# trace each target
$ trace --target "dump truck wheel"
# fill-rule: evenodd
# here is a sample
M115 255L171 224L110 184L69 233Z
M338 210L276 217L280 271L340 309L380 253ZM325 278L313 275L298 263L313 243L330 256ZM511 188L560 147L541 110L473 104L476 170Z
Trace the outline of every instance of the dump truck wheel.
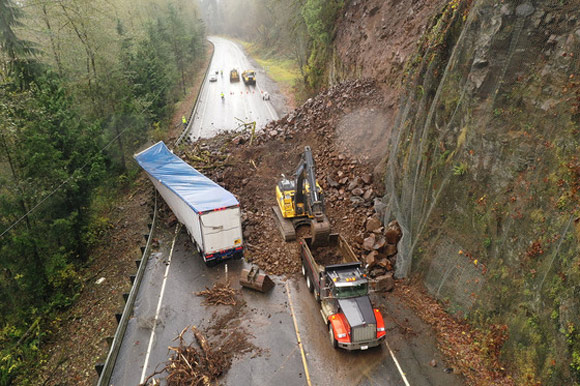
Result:
M306 283L307 287L310 292L313 292L313 289L311 281L309 276L307 274L306 279Z
M337 348L337 342L335 338L333 328L331 323L329 323L329 335L331 344L333 348Z

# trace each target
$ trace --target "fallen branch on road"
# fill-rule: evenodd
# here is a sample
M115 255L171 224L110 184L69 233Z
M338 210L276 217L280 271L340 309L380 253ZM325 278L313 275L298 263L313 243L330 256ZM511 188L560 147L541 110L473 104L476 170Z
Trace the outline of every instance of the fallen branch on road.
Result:
M237 297L238 291L234 290L230 285L229 281L225 283L215 283L213 287L210 289L206 287L206 290L202 291L196 293L197 296L203 296L206 298L203 302L204 305L220 305L218 304L235 306L237 303Z
M179 345L175 347L168 347L172 354L162 370L157 371L146 378L143 385L154 385L159 384L158 380L154 379L155 376L163 373L167 373L166 381L168 386L188 385L201 386L208 386L216 383L217 378L230 368L231 364L231 356L225 355L220 349L214 350L211 346L207 339L194 325L183 329L176 339L179 341ZM193 344L186 344L184 337L187 331L191 331L199 348L196 348Z

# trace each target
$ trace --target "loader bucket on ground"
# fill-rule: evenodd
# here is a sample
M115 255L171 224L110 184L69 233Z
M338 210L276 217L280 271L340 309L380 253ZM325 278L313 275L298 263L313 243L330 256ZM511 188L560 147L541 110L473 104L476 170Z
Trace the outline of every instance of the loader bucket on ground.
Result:
M242 269L239 282L242 286L256 290L260 292L265 293L272 289L276 285L266 274L262 272L257 267L253 267L250 269Z

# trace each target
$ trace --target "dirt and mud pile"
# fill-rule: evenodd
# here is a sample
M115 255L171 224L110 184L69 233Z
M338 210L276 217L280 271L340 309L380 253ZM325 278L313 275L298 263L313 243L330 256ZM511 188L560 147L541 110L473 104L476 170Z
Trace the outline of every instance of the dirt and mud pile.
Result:
M268 273L279 275L299 272L300 266L298 242L284 242L272 215L272 207L276 205L275 196L275 187L282 174L292 177L306 144L312 147L317 169L317 178L325 193L326 209L333 231L344 235L362 261L372 260L373 275L382 275L391 270L396 258L396 246L389 243L388 234L374 212L374 199L382 194L382 182L371 173L376 165L369 160L369 154L352 151L345 139L345 132L350 131L354 135L363 135L367 128L364 124L358 125L355 117L365 116L379 110L383 102L380 91L373 81L350 81L334 87L305 102L302 106L284 118L270 123L252 139L249 132L228 133L209 139L201 140L194 145L192 150L182 149L177 153L200 171L235 194L241 203L243 228L247 260L256 264ZM298 234L307 234L309 230L299 229Z

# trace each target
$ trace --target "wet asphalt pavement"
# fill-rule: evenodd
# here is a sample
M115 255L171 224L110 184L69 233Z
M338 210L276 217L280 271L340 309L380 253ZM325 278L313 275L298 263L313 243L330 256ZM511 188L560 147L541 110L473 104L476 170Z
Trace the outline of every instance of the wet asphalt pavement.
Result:
M417 319L405 306L389 295L373 296L376 305L381 307L386 322L388 347L384 345L365 351L349 352L332 348L319 308L300 275L287 278L271 277L277 285L268 295L242 288L243 297L247 304L240 324L250 333L249 341L264 351L259 355L248 354L234 360L230 369L219 381L222 385L308 385L351 385L462 385L460 376L443 372L445 367L429 328ZM169 355L168 346L177 344L174 340L185 327L195 325L204 330L211 325L214 312L227 312L228 306L205 306L201 304L204 298L194 295L219 281L225 280L225 263L209 269L195 250L185 230L170 229L161 223L155 231L160 245L151 255L111 380L112 385L138 385L145 377L162 368ZM215 47L215 54L210 69L223 69L225 77L214 84L207 82L201 94L197 112L204 111L193 123L192 136L210 136L226 126L234 128L233 116L254 120L263 124L277 115L260 97L260 77L256 87L245 87L242 82L229 85L229 69L234 66L240 70L244 69L248 62L239 46L225 39L212 37ZM240 270L247 265L242 261L229 261L227 265L229 278L234 288L241 288L238 283ZM220 85L227 90L248 91L245 95L227 97L223 105L219 99ZM436 368L428 364L433 358L439 362ZM299 334L303 345L302 350L298 342ZM401 325L409 327L407 331L402 330Z
M233 385L307 385L306 373L292 315L293 310L302 343L311 385L406 385L386 345L364 351L349 352L332 348L318 305L307 289L303 277L296 275L288 279L272 277L277 285L267 295L240 287L238 283L240 270L248 265L242 261L228 261L228 276L233 288L240 289L247 305L242 312L241 324L249 334L249 341L264 351L259 357L249 353L234 361L232 367L220 380L220 384ZM185 231L181 230L176 236L173 230L161 226L155 231L161 246L150 255L144 278L111 380L111 385L137 385L146 377L162 367L169 355L168 346L176 344L174 340L183 328L194 325L204 330L211 325L214 312L226 312L229 306L203 306L203 298L194 294L226 279L225 264L208 269L193 247ZM457 385L462 384L457 376L445 373L433 339L425 339L426 331L419 330L402 304L375 297L375 304L383 306L388 331L387 340L410 385ZM414 333L406 336L399 331L392 318L398 318L397 323L412 326ZM432 358L437 358L440 364L436 369L427 364ZM167 278L162 298L159 302L165 271ZM175 243L171 252L174 237Z
M269 121L278 119L278 114L270 101L266 101L262 99L263 92L268 91L270 95L275 91L268 89L264 89L267 82L264 78L264 73L254 66L237 43L223 38L213 36L208 39L214 44L214 52L208 77L205 81L199 97L198 103L188 135L193 140L210 137L221 131L240 129L240 120L247 123L255 121L258 130L264 127ZM246 70L257 70L256 85L245 85L241 78L241 73ZM235 68L240 76L239 82L230 82L230 71ZM214 76L218 79L213 82L208 81L210 76ZM221 93L225 95L221 98Z

